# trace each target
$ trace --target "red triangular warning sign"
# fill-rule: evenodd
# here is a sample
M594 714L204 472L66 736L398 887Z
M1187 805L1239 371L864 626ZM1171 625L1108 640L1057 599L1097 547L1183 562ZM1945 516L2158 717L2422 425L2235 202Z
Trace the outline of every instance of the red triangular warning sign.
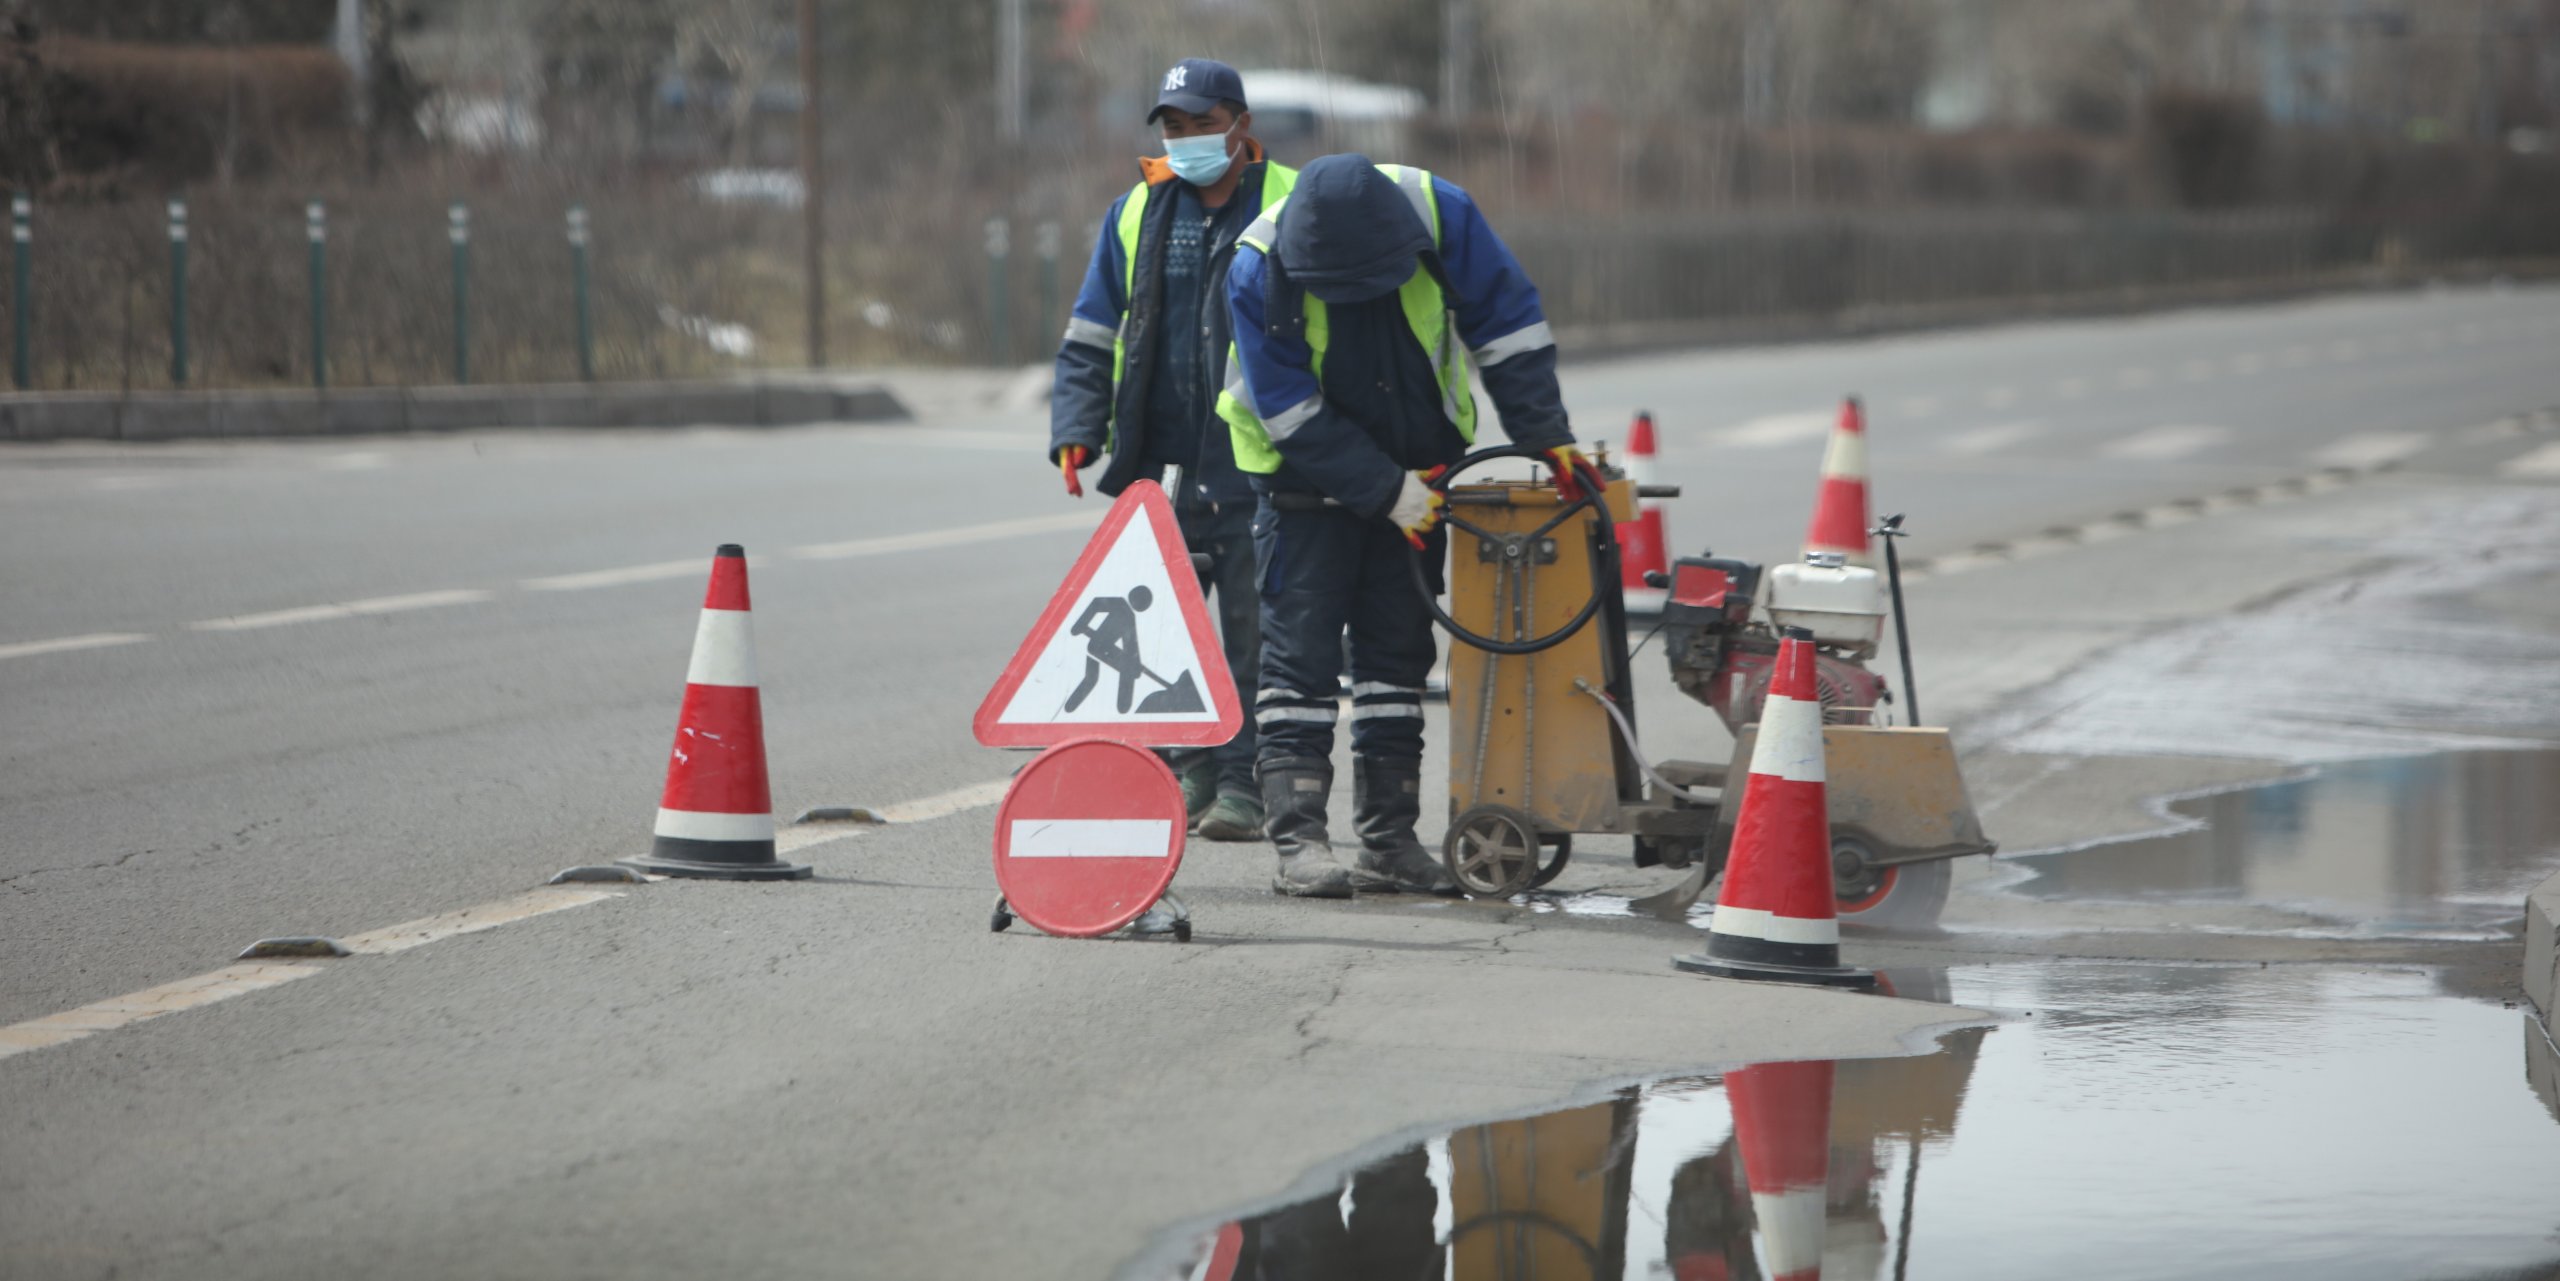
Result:
M1131 483L1104 520L977 712L972 727L981 744L999 747L1044 747L1079 738L1101 738L1142 746L1211 746L1229 741L1241 727L1243 713L1170 504L1155 482Z

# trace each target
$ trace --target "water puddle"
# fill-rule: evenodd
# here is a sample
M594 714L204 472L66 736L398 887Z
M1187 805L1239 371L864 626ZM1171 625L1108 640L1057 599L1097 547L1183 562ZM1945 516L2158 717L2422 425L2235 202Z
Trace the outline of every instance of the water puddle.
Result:
M2301 779L2177 801L2171 808L2201 825L2172 835L2063 853L2003 860L2037 873L2010 892L2048 899L2154 902L2241 902L2280 908L2339 923L2339 935L2492 939L2513 935L2524 894L2560 864L2560 750L2460 752L2321 765Z
M2560 1275L2560 1120L2528 1079L2553 1080L2553 1047L2529 1013L2446 996L2425 972L2083 962L1893 974L1901 993L2005 1010L2011 1022L1949 1034L1938 1053L1914 1058L1768 1064L1650 1082L1544 1115L1465 1126L1357 1164L1319 1196L1176 1234L1129 1273L1146 1281L1465 1281L1965 1278L2543 1278Z

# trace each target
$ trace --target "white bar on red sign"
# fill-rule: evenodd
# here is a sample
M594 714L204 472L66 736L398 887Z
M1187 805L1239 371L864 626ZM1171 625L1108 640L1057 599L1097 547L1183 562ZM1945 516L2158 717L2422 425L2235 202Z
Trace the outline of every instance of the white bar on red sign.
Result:
M1007 854L1015 858L1164 858L1171 842L1172 824L1162 820L1018 819L1011 823Z

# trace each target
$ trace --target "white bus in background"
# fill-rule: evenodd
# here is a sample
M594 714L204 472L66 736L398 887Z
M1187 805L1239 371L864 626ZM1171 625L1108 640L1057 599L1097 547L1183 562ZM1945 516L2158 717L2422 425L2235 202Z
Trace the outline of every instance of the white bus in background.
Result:
M1397 160L1409 150L1412 122L1426 110L1426 96L1416 89L1361 81L1321 71L1240 69L1255 120L1254 133L1282 162L1296 164L1322 154L1356 151L1382 161Z

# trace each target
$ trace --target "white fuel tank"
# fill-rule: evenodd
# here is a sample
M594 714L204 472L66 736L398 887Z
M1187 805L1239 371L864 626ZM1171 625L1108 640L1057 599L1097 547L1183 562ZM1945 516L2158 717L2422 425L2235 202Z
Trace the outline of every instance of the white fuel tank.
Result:
M1806 562L1779 565L1771 571L1764 607L1775 626L1808 628L1819 643L1844 649L1861 658L1871 657L1879 644L1886 605L1882 580L1874 569L1841 564L1838 555L1817 553Z

